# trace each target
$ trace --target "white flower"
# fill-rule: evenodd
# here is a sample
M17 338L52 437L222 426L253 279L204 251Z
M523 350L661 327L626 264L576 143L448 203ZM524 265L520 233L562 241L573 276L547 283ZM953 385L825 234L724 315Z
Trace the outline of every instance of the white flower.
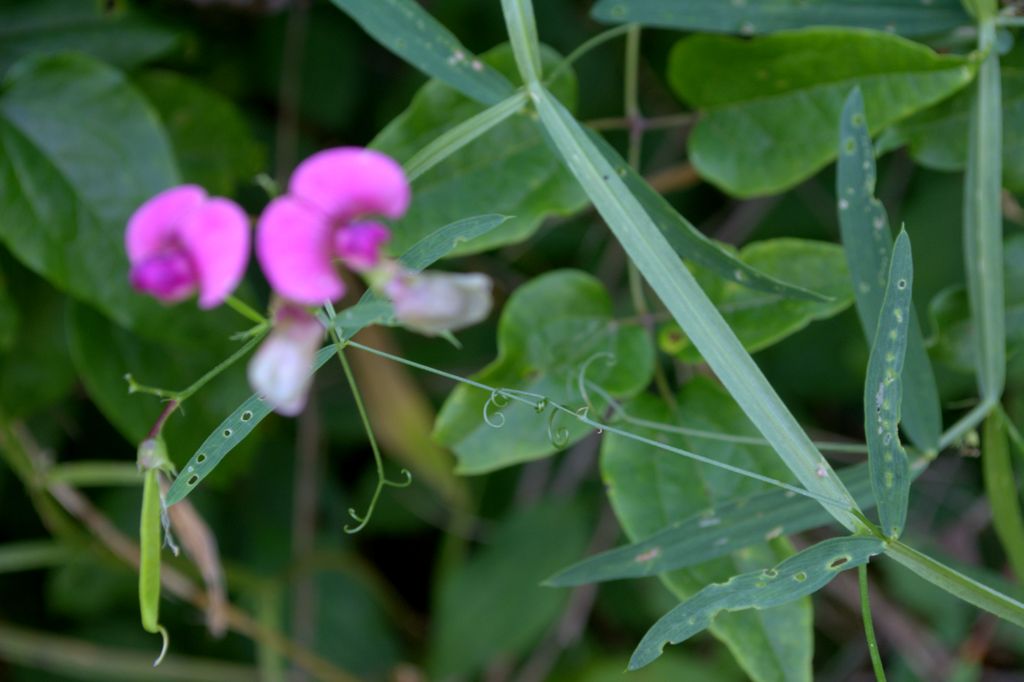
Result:
M315 355L321 344L325 329L305 308L286 303L276 311L274 329L256 352L248 366L248 377L250 385L257 394L262 396L278 413L287 416L295 416L304 409L312 379L312 371Z
M393 303L397 319L405 326L426 335L436 335L470 326L486 318L492 307L492 283L489 277L480 273L460 274L437 272L421 273L402 273L395 277L385 288Z

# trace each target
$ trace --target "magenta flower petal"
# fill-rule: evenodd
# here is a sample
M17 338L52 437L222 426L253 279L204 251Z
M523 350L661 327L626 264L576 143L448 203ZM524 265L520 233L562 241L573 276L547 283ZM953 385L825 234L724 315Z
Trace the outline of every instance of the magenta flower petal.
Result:
M180 228L187 216L204 202L207 195L203 189L194 185L181 185L164 191L148 200L136 210L129 220L125 235L125 245L130 263L134 265L166 249L174 243L178 237Z
M271 202L260 217L256 238L256 254L264 273L274 290L291 301L308 305L320 305L326 301L339 299L345 292L344 283L333 265L332 227L326 217L315 209L289 196L283 196Z
M181 243L190 257L198 279L199 297L198 303L201 308L211 309L222 303L236 288L244 275L248 262L250 247L250 229L247 215L235 202L221 198L212 198L191 213L181 228Z
M334 243L335 253L348 267L357 272L364 272L372 269L377 266L380 261L382 246L390 240L391 234L389 228L377 223L358 223L336 230L334 234Z
M401 217L409 206L411 190L401 166L391 158L379 152L357 147L341 147L322 151L309 157L296 168L289 184L289 192L294 196L318 208L327 214L335 224L348 222L362 215L379 215L394 219Z
M129 277L131 284L137 291L148 294L165 303L175 303L190 297L196 290L197 277L190 258L181 248L163 250L132 265Z

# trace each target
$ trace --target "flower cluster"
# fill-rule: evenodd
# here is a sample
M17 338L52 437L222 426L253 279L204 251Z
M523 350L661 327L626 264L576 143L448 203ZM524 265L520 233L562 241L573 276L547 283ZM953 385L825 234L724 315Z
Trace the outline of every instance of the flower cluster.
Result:
M282 414L297 415L304 408L315 354L326 332L309 308L342 299L346 290L343 268L364 278L369 286L392 299L396 318L406 327L427 335L438 335L483 321L491 310L491 281L483 274L413 273L381 254L392 233L383 221L400 219L411 201L410 185L401 167L391 157L365 148L343 147L318 152L300 164L291 177L287 193L271 201L257 221L255 248L258 263L276 295L272 308L273 330L254 356L247 371L252 387ZM209 197L201 187L184 184L162 192L142 205L128 221L125 238L132 287L165 303L176 303L197 294L200 308L217 307L229 297L245 275L251 247L249 218L237 204L225 198Z

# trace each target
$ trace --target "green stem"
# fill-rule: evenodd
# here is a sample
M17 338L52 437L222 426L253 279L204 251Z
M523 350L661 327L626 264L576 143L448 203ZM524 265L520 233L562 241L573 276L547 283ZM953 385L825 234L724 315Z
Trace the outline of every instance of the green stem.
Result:
M411 483L411 473L406 469L402 469L403 481L397 482L387 479L384 470L383 459L357 383L344 353L345 345L355 345L352 341L343 342L339 336L333 324L335 313L332 305L328 304L327 312L332 321L330 332L342 368L350 388L361 420L373 453L377 476L377 483L375 489L365 513L360 516L353 507L349 509L349 514L358 523L353 528L347 525L343 528L347 534L355 534L365 528L372 516L381 494L385 486L404 487Z
M575 62L595 48L626 33L631 29L632 25L628 24L614 27L596 35L590 38L576 48L555 67L545 79L545 85L549 86L566 70Z
M993 411L985 421L982 442L982 466L985 489L992 513L993 526L1006 554L1010 564L1019 580L1024 580L1024 523L1013 466L1010 455L1005 416L1001 409Z
M411 182L499 124L521 109L526 102L526 94L520 91L508 98L488 108L445 132L421 149L404 164L407 177Z
M873 625L872 616L869 599L869 587L867 577L867 564L863 564L858 567L862 615L867 643L875 675L877 682L887 682L883 664L880 656L876 637Z
M242 346L227 358L209 371L188 387L180 392L176 397L179 406L186 400L253 349L264 337L268 332L270 328L265 328L256 333Z
M1014 599L988 587L898 541L889 543L885 553L893 559L927 581L971 604L1020 627L1024 628L1024 605Z
M983 421L996 405L998 401L986 399L973 408L945 431L939 439L939 450L947 448L954 444Z
M263 325L267 323L267 319L253 308L241 300L232 295L225 299L226 304L241 315L258 325Z

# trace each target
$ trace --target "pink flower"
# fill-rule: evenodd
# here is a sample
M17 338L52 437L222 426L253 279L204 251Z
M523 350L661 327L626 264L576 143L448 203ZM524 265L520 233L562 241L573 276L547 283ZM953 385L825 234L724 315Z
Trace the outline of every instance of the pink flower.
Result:
M410 186L399 164L384 154L363 148L343 147L318 152L300 164L291 178L288 194L272 201L259 220L256 245L257 257L271 286L286 299L309 305L317 305L343 297L345 286L334 261L339 260L354 271L363 272L373 269L379 263L381 246L390 238L390 231L386 227L367 218L376 215L395 220L404 214L410 201Z
M130 266L130 280L133 287L166 303L174 303L189 297L198 291L200 308L213 308L220 304L236 287L244 274L249 257L250 237L248 218L238 205L228 199L208 197L203 189L194 185L182 185L167 190L153 197L136 210L128 222L125 237L125 244Z
M295 416L303 410L307 401L307 395L312 382L315 355L321 344L325 331L323 326L305 309L297 305L285 303L278 308L274 316L274 329L253 356L248 367L248 377L250 386L282 415Z
M486 318L492 308L491 279L481 273L458 274L439 272L400 273L385 286L385 291L392 299L396 317L405 326L426 335L434 335L467 327L479 322Z

